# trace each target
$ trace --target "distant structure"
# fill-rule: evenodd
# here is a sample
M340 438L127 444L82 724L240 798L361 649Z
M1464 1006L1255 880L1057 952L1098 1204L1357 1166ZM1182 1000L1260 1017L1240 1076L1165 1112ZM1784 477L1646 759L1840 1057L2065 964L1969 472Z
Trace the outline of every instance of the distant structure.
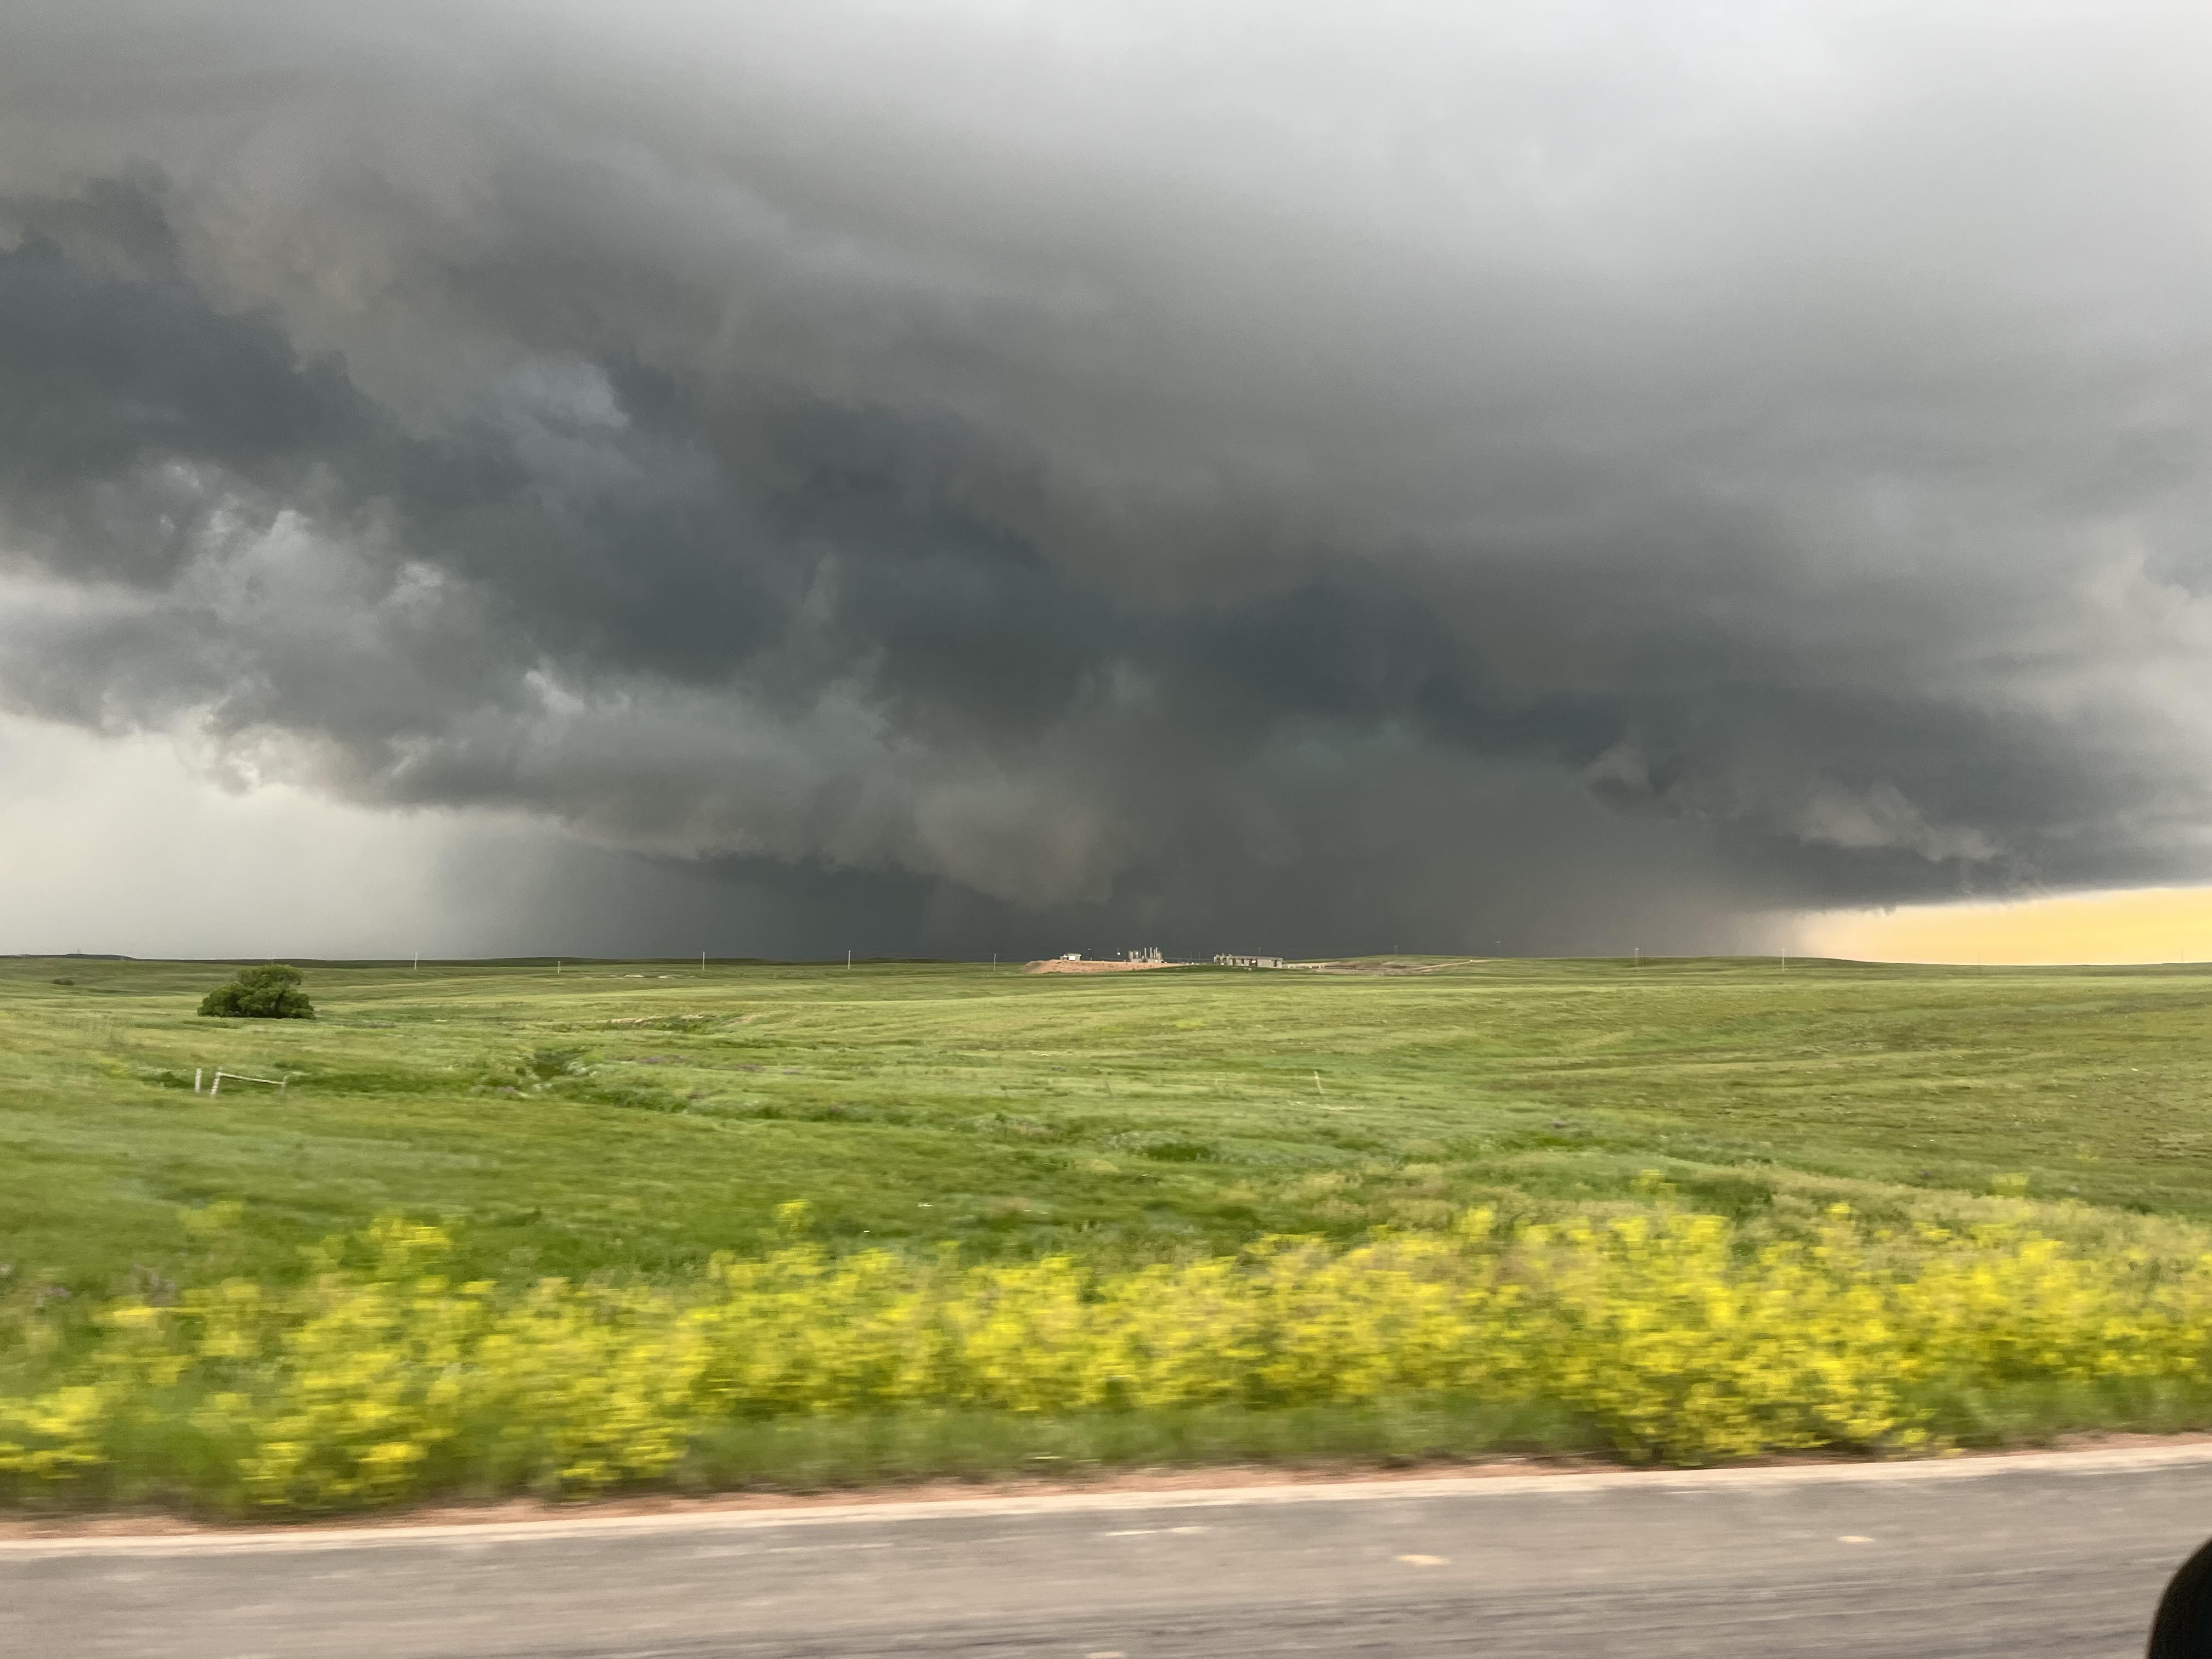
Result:
M1169 963L1158 948L1127 951L1119 955L1096 958L1079 952L1066 952L1055 957L1027 963L1025 972L1051 974L1080 974L1135 972L1179 965Z
M1215 965L1255 969L1281 969L1286 966L1285 960L1280 957L1224 954L1215 956L1212 960Z

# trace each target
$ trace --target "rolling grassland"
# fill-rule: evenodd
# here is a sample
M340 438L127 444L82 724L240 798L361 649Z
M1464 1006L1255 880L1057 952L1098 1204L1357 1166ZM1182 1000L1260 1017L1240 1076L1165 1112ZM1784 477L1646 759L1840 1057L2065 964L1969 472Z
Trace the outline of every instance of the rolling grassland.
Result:
M1893 1454L2085 1428L2211 1423L2212 975L2183 969L1965 970L1762 962L1358 962L1327 972L1194 969L1077 977L949 964L305 963L314 1021L215 1021L192 1013L222 967L46 958L0 965L0 1483L22 1504L161 1502L228 1510L338 1509L459 1492L829 1481L1227 1457L1433 1457L1524 1449L1698 1462L1815 1448ZM286 1081L195 1091L216 1069Z

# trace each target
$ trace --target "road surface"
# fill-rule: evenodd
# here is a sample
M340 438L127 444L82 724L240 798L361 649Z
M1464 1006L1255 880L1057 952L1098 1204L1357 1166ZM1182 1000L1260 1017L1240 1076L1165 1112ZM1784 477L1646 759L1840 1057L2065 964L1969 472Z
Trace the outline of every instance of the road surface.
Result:
M2163 1579L2212 1528L2212 1446L1839 1468L1399 1481L406 1528L0 1542L0 1653L27 1659L761 1659L772 1656L1078 1659L1233 1659L1253 1655L1669 1659L1678 1656L1850 1656L1850 1659L2113 1659L2138 1654Z

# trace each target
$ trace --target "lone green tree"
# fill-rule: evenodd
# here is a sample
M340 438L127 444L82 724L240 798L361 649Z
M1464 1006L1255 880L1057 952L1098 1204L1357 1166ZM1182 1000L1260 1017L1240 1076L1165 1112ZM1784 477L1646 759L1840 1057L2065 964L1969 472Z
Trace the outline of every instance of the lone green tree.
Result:
M241 969L231 981L210 992L199 1005L198 1013L205 1017L276 1018L313 1018L312 1001L300 987L302 976L299 969L285 964L269 963Z

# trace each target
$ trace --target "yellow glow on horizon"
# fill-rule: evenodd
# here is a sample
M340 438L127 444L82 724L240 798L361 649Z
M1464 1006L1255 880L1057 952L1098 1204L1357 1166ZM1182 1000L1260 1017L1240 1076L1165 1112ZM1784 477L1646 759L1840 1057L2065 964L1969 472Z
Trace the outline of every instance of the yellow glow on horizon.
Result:
M2011 902L1917 906L1888 911L1830 912L1807 916L1801 923L1798 948L1807 955L1878 961L2032 964L2212 962L2212 888L2163 888L2083 893Z

